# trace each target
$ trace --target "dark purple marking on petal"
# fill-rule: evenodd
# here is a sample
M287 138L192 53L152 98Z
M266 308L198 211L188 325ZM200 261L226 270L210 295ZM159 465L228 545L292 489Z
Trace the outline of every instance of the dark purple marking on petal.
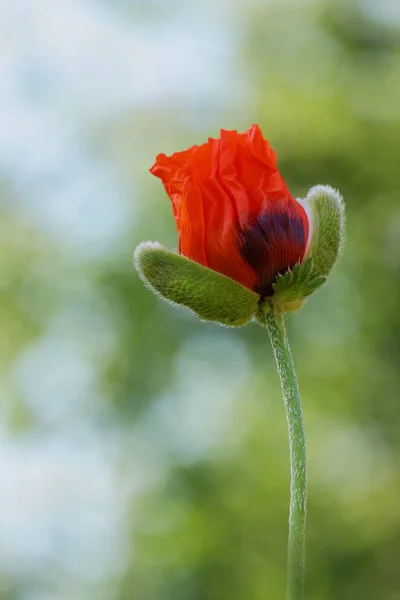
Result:
M243 257L257 274L257 285L254 290L263 297L269 296L273 294L272 284L278 274L283 274L303 258L306 244L304 227L301 217L293 211L293 215L286 212L265 212L258 216L245 230L241 230L239 234L240 251Z

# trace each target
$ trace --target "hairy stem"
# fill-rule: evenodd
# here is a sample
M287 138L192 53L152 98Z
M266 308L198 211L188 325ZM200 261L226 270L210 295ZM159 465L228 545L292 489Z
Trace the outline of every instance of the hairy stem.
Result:
M283 314L272 311L265 316L265 324L269 333L279 374L285 406L288 425L290 457L290 504L289 523L287 600L303 600L305 559L306 512L307 496L307 480L306 441L301 402L293 361L286 332Z

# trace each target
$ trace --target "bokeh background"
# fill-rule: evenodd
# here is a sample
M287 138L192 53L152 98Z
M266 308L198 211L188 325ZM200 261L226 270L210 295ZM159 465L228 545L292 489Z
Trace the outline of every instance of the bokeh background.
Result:
M326 286L288 323L303 399L309 446L309 510L307 552L307 600L400 600L400 3L396 0L141 0L2 0L0 14L0 593L2 600L277 600L284 598L289 475L286 423L278 381L266 332L253 325L236 331L198 322L192 315L163 304L144 288L132 267L132 250L144 238L176 246L176 235L169 202L159 182L147 172L158 152L172 152L217 135L220 127L244 130L257 121L277 151L281 170L295 196L303 196L312 184L327 183L339 188L347 201L348 239L343 258Z

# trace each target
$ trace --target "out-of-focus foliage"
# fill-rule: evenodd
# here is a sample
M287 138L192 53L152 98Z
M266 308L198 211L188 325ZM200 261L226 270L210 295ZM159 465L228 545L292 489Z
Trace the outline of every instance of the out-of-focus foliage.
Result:
M330 184L341 191L347 203L348 237L344 256L328 282L288 324L303 398L309 449L309 511L307 553L307 600L397 600L400 596L400 432L400 13L396 2L297 1L106 2L84 0L19 3L6 1L2 7L0 77L0 373L0 596L5 600L250 600L284 598L288 494L288 458L285 416L267 333L253 325L234 331L206 324L157 300L142 284L132 267L132 249L144 238L175 246L176 238L169 203L159 183L146 172L158 152L171 152L218 134L219 127L243 130L257 121L277 151L280 167L294 195L303 196L314 183Z

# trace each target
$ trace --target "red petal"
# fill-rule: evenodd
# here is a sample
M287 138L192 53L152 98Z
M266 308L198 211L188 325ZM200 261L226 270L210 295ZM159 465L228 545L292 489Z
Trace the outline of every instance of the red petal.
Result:
M276 166L276 155L256 124L240 135L235 131L221 130L219 139L209 139L207 143L174 154L170 157L160 154L150 172L162 179L166 190L171 199L179 236L179 249L182 254L232 278L252 289L265 293L277 273L290 267L303 258L308 234L308 221L304 210L291 196Z

